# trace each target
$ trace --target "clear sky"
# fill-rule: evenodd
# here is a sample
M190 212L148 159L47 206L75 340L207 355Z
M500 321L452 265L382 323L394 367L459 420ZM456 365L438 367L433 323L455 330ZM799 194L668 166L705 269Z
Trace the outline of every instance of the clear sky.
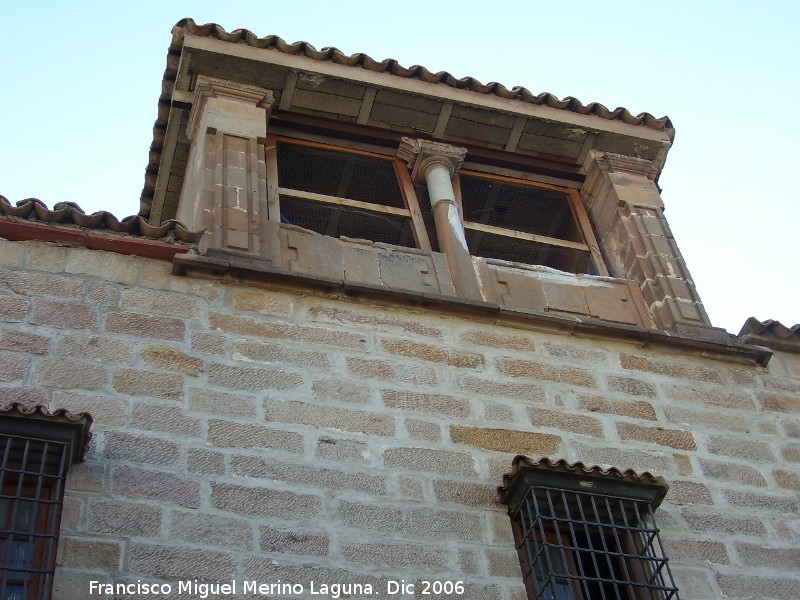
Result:
M779 320L787 326L800 322L800 266L800 197L796 177L800 122L797 105L800 88L800 3L796 2L566 2L448 2L260 1L212 2L4 2L0 40L0 193L13 202L35 196L51 207L59 201L76 201L88 213L105 209L120 217L137 213L171 28L181 17L193 17L197 23L216 22L228 30L245 27L259 36L275 34L290 42L305 40L317 47L335 46L347 53L364 52L376 59L394 58L406 67L416 64L462 76L568 97L671 118L678 132L660 181L668 220L713 323L736 334L748 316Z

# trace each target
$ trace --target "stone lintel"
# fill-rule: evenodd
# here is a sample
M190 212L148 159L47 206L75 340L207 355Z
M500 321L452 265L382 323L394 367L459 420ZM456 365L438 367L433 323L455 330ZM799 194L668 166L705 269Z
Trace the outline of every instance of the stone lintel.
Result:
M397 154L399 158L406 161L412 172L412 180L416 183L425 183L425 173L428 167L436 163L443 164L449 169L451 178L458 170L462 164L467 153L467 149L438 142L404 137L401 141Z

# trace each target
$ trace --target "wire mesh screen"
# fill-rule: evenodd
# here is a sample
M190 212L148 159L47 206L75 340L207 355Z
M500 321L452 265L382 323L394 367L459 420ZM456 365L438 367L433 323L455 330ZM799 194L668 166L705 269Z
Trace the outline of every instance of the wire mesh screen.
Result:
M299 200L283 195L281 199L281 217L283 222L300 226L324 235L335 237L343 236L368 240L407 247L415 247L415 243L410 225L410 219L398 216L372 212L348 206L327 204Z
M311 192L398 208L405 208L392 162L387 160L345 152L311 147L287 143L279 143L277 150L278 178L281 187Z
M493 258L527 264L533 264L546 266L573 273L588 273L591 269L590 252L581 250L539 243L467 229L465 233L468 246L471 254L488 258Z
M439 252L440 251L436 229L429 196L426 184L416 183L414 187L424 225L433 251Z
M678 591L674 583L650 506L645 502L598 494L532 486L512 516L516 541L529 598L547 600L678 600Z
M5 600L30 600L47 598L52 585L64 478L67 462L67 449L66 444L12 436L0 435L0 447L3 453L0 468L0 599Z
M520 185L477 177L461 176L460 180L464 221L489 225L571 241L583 242L582 237L571 212L568 195L561 192L530 186Z

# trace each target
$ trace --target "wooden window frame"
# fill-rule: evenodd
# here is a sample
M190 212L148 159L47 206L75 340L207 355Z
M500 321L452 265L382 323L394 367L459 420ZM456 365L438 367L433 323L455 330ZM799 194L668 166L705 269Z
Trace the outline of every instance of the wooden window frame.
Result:
M401 159L363 150L316 141L272 134L267 134L265 146L265 157L267 172L267 211L269 220L281 223L280 197L288 197L321 204L352 207L368 212L402 217L407 218L416 247L425 251L431 251L431 246L410 174L406 165ZM400 208L289 188L281 187L278 175L277 147L278 143L283 143L369 157L392 163L404 208Z
M479 171L467 170L462 169L453 179L453 188L465 231L472 230L546 245L583 251L588 252L597 275L604 276L609 275L590 222L582 203L579 191L573 188L565 187ZM566 195L571 215L574 223L584 241L577 242L490 225L464 220L462 200L461 181L462 176L477 178L531 188L550 190Z

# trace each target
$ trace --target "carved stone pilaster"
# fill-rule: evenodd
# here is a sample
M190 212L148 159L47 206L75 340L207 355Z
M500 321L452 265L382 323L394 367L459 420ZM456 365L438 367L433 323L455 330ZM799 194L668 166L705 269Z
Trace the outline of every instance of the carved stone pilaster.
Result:
M590 152L585 167L587 175L581 194L596 231L608 268L613 276L633 280L639 284L657 328L720 338L721 332L712 327L663 212L664 205L654 180L659 169L651 161L608 153Z
M274 99L271 91L261 88L204 76L200 76L196 82L194 100L187 129L190 145L189 155L176 218L195 228L206 228L208 232L200 248L202 252L210 248L260 255L263 239L263 223L266 219L266 175L264 141L266 126Z

